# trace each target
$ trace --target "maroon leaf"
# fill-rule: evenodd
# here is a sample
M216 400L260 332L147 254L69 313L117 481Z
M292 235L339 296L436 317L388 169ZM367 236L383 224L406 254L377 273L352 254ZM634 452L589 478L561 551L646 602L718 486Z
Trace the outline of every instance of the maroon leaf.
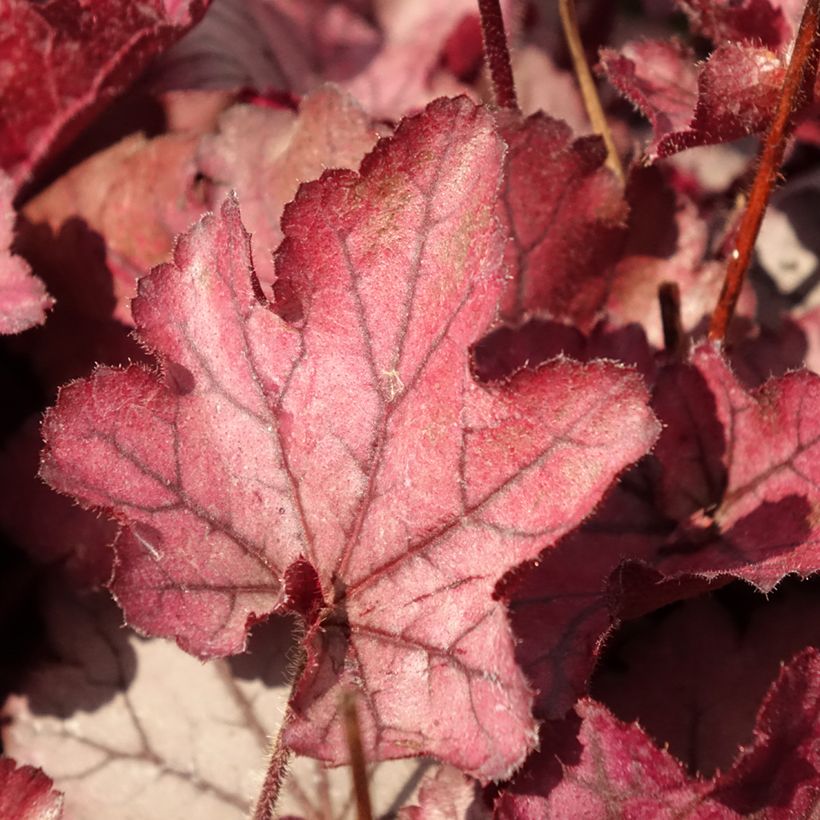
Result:
M766 48L731 42L720 44L701 67L695 67L692 53L673 41L640 41L627 44L619 53L605 48L601 55L601 65L611 83L648 117L653 127L653 139L645 150L649 160L667 156L690 147L730 141L765 129L773 113L785 72L785 66L777 55Z
M669 816L728 819L758 814L776 819L810 815L816 810L820 796L820 759L817 752L819 656L817 650L808 649L789 664L771 688L757 717L754 742L740 753L731 769L710 780L688 776L674 756L654 745L638 725L621 723L603 705L584 699L575 708L582 721L576 737L577 722L573 719L545 724L542 730L541 748L496 799L495 816L512 819L582 816L586 818L630 817L639 820Z
M176 2L153 0L139 4L114 0L98 0L92 6L73 0L49 0L43 3L32 3L27 0L10 0L4 4L0 52L2 59L0 94L5 103L3 117L0 121L0 166L8 172L18 187L27 181L42 162L68 143L90 121L93 116L134 79L150 58L164 49L196 21L205 9L204 1Z
M622 478L593 517L578 532L570 534L532 566L523 566L504 580L497 593L508 603L514 632L519 639L516 657L537 690L536 713L542 717L561 718L585 689L602 644L612 622L609 599L606 592L606 581L624 558L649 560L674 526L660 515L652 502L652 489L655 479L651 463L643 462Z
M611 359L632 367L642 374L648 383L654 382L655 368L654 357L642 328L637 323L614 329L604 322L596 325L589 334L584 334L574 326L548 320L535 318L518 326L502 325L482 339L473 349L473 370L478 378L488 382L504 380L524 367L533 369L552 359L564 356L584 362L596 359Z
M0 501L0 528L14 543L39 562L59 565L73 582L83 587L95 587L104 585L111 577L113 554L111 544L118 530L115 522L82 508L50 489L38 477L39 454L42 444L39 432L39 417L28 421L0 450L0 483L4 488Z
M749 748L743 750L732 769L718 779L714 791L715 797L745 816L758 812L765 812L766 816L778 820L799 816L811 816L820 804L820 754L818 750L818 734L820 730L820 694L817 689L820 678L820 652L816 649L807 649L781 670L780 675L766 697L757 719L754 741Z
M499 216L510 236L506 257L510 281L502 306L504 318L515 321L528 313L545 312L554 318L568 318L587 329L602 309L609 287L613 264L617 259L623 238L627 209L622 187L612 172L604 167L605 151L602 141L596 137L575 139L566 124L539 113L523 120L517 115L499 114L501 132L509 145Z
M52 789L52 781L39 769L28 766L17 766L11 758L0 758L0 817L18 820L59 820L63 815L63 796Z
M730 769L740 747L753 743L755 716L781 665L809 645L820 647L820 622L816 582L786 582L768 599L738 584L712 596L702 596L647 618L627 623L616 633L592 681L592 694L624 721L637 720L657 744L669 749L690 771L706 776Z
M663 436L680 436L680 430L693 430L688 445L692 458L697 458L719 496L706 511L710 521L691 522L701 535L694 533L689 543L670 544L664 551L668 557L667 571L697 572L711 577L724 571L748 580L764 591L771 590L784 575L793 572L805 575L817 571L820 558L817 553L818 533L813 511L817 503L817 455L820 444L820 377L806 371L790 373L749 394L731 373L723 358L707 347L702 347L693 355L693 363L714 398L716 416L723 429L725 482L723 493L715 485L717 469L707 453L714 441L691 426L701 424L684 410L668 414L656 397L656 406L668 425L658 445L664 447ZM716 529L723 535L718 542L709 534ZM664 469L675 470L672 463Z
M820 398L820 378L804 371L789 374L750 394L740 385L718 353L704 346L696 351L691 365L669 367L658 376L653 403L664 425L655 454L624 477L595 516L532 567L523 567L505 580L498 593L509 602L514 630L521 640L516 656L538 691L536 711L547 717L561 717L583 689L614 616L630 617L721 584L731 577L745 579L768 592L789 572L807 576L819 570L816 473ZM639 576L616 576L607 592L607 580L625 559L643 563Z
M41 281L32 275L29 266L18 256L12 254L10 250L16 217L12 204L13 193L11 180L0 170L0 334L18 333L45 321L45 312L53 303Z
M495 815L503 820L526 820L547 817L582 817L595 820L611 817L627 817L643 820L659 817L688 816L721 820L735 817L734 812L707 797L710 784L689 779L680 764L669 753L654 746L639 726L624 724L613 717L606 708L590 700L583 700L576 707L581 723L577 742L573 744L574 721L568 721L557 729L558 743L547 733L541 749L517 776L509 789L504 791L496 803Z
M282 239L280 223L283 208L293 197L300 183L316 178L327 168L357 168L363 156L372 148L377 136L372 122L352 98L331 86L325 86L307 95L300 104L298 113L285 109L275 110L247 105L237 105L225 112L220 120L218 133L203 140L198 153L199 167L213 182L209 197L211 206L217 208L231 189L236 192L242 204L243 220L251 234L255 270L263 284L272 284L275 279L273 253Z
M364 734L371 760L430 752L484 778L499 777L520 761L533 740L529 688L518 670L503 606L490 595L497 580L509 568L534 557L587 515L617 472L644 453L656 435L638 376L612 365L556 362L497 387L480 386L468 373L469 346L493 320L504 283L499 261L503 238L493 231L503 151L492 116L462 100L437 102L364 159L361 175L338 171L304 187L285 213L277 269L284 312L299 322L287 325L259 296L236 204L228 201L219 216L207 218L177 245L174 262L143 280L133 311L142 339L163 357L164 378L138 368L98 371L93 379L66 387L46 423L47 451L42 472L55 487L113 512L128 526L119 540L114 590L131 621L152 634L170 635L201 657L242 650L248 624L283 605L281 582L304 564L311 566L321 593L296 595L306 610L306 671L296 686L288 740L295 749L338 762L346 753L336 709L340 684L362 689ZM459 724L441 720L442 710L461 716Z

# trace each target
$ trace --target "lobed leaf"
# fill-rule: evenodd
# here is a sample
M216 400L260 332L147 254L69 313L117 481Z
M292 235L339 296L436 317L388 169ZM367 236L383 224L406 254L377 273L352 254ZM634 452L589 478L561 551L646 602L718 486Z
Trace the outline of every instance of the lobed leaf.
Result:
M530 689L516 665L504 606L491 595L497 580L511 567L533 558L588 515L616 474L647 451L657 432L639 376L611 363L576 364L563 359L495 386L478 385L469 371L469 346L493 323L503 289L502 240L495 223L504 149L490 114L463 99L438 101L383 142L362 163L361 173L336 171L305 187L285 212L277 269L277 315L259 291L235 201L180 240L173 261L143 280L132 310L141 338L162 359L163 377L140 368L100 369L90 380L65 387L43 426L47 444L42 471L52 486L114 513L124 525L112 587L131 623L151 634L175 637L185 649L204 657L242 651L248 626L274 610L295 610L305 618L306 669L295 687L287 742L295 749L337 763L347 754L336 710L341 686L360 690L367 755L372 759L431 753L483 779L499 778L516 766L534 742Z

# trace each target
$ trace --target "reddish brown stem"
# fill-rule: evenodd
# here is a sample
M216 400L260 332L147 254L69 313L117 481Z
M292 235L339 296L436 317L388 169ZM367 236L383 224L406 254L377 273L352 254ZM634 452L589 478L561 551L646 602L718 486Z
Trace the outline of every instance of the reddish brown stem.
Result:
M254 820L274 820L277 816L275 810L279 795L287 773L287 767L290 755L290 749L284 739L284 735L292 716L290 705L288 705L282 723L274 740L268 762L265 778L252 816Z
M496 103L499 107L518 110L518 106L511 65L510 56L499 0L478 0L483 36L485 56L490 74Z
M346 691L342 699L342 710L349 750L352 777L357 809L357 820L372 820L373 817L365 759L361 739L361 733L355 699L355 691Z
M793 112L799 107L800 97L808 79L813 80L818 60L818 21L820 17L820 0L807 1L775 114L761 149L757 170L749 193L748 204L739 224L733 250L730 256L720 297L712 316L708 335L711 342L723 343L729 323L733 314L770 196L776 182L789 135L793 127Z

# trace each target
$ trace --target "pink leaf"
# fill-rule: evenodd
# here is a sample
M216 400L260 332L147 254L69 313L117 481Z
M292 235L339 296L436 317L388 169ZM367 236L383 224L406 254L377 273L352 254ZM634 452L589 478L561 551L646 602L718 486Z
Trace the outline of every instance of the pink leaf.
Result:
M41 770L28 766L16 766L12 759L5 757L0 759L0 817L16 820L59 820L63 815L63 796L52 789L52 782Z
M0 334L8 334L20 332L45 321L45 312L53 303L41 281L31 274L30 268L23 259L10 253L16 216L12 203L13 190L11 180L0 170Z
M466 16L476 14L475 0L361 3L357 0L313 0L307 3L296 0L216 0L200 25L167 54L156 72L156 82L163 88L233 88L243 85L287 91L301 96L330 81L352 94L371 116L395 121L441 95L462 93L469 90L446 66L448 43Z
M6 104L0 127L0 166L10 174L17 188L27 181L38 167L79 133L95 114L134 79L150 58L165 48L194 23L204 10L205 3L200 0L151 0L138 4L116 0L97 0L92 4L69 0L49 0L43 3L32 3L27 0L8 0L4 5L2 16L0 95Z
M218 133L203 140L198 153L199 168L211 179L210 203L215 209L231 189L236 192L242 204L244 222L251 234L255 271L263 283L272 284L275 278L273 255L282 238L280 220L285 204L293 198L300 183L316 178L327 168L357 168L362 158L373 146L377 136L372 122L352 98L331 86L324 86L304 97L297 113L284 109L273 110L249 105L237 105L225 112L220 120Z
M206 210L201 191L196 187L198 135L189 133L168 133L149 140L142 134L135 134L98 153L72 169L26 205L24 214L38 232L42 232L47 226L56 238L63 230L78 232L80 220L102 238L105 263L111 272L116 303L113 313L118 320L131 324L130 300L136 293L136 279L170 256L175 235L185 229ZM88 277L80 272L70 286L79 291L89 286ZM42 255L41 243L48 244L42 235L32 240L34 254Z
M441 765L425 776L420 788L418 805L408 806L399 812L398 820L444 820L448 818L455 820L489 820L490 812L484 804L477 783L454 768Z
M242 651L248 625L278 608L297 608L306 618L307 667L295 690L289 741L294 748L338 763L346 753L336 708L340 684L362 690L364 731L370 759L432 753L484 779L500 777L520 761L533 740L529 689L516 665L504 607L491 596L497 579L516 564L534 557L586 517L616 474L646 451L657 432L638 376L609 362L583 366L562 360L494 387L479 386L469 374L469 347L493 321L504 284L500 258L503 240L494 230L503 151L492 116L463 99L435 103L365 158L360 174L336 171L303 188L284 216L277 270L285 322L265 302L254 279L236 204L231 201L178 242L174 261L142 281L133 314L143 341L162 356L164 377L135 367L122 371L100 369L91 380L68 386L46 421L47 450L42 471L53 486L112 512L128 526L120 539L113 588L131 622L152 634L173 636L188 650L205 657ZM441 720L442 711L459 716L459 723Z

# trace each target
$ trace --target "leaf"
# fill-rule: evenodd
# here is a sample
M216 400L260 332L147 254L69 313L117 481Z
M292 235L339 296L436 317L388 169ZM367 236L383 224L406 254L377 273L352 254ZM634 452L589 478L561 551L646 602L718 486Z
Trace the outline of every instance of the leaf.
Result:
M799 5L779 0L687 0L676 0L677 4L686 14L693 30L717 43L729 40L752 42L774 49L786 45L795 34L792 23L800 22L792 19L791 9L786 7Z
M637 724L628 725L615 719L603 705L583 699L575 708L581 722L577 743L572 744L572 720L558 728L559 742L557 752L548 734L542 745L543 751L534 757L517 776L510 789L502 793L495 806L495 816L502 820L527 820L533 818L577 816L595 820L611 817L627 817L643 820L656 817L691 817L726 820L736 817L735 813L719 803L708 799L708 784L689 779L680 764L669 753L654 746Z
M820 804L820 757L817 739L820 732L820 713L818 691L820 676L820 651L810 647L781 669L779 677L765 698L757 719L754 742L742 752L730 771L718 778L714 792L716 797L745 816L761 810L774 820L779 820L797 816L811 816Z
M625 475L593 517L534 565L522 568L505 579L497 592L510 606L514 631L520 639L516 657L537 690L536 709L541 716L561 717L584 688L613 619L638 615L737 578L745 579L766 593L791 572L805 577L819 570L816 478L820 377L804 371L791 373L750 394L736 379L720 355L706 345L695 350L690 364L669 366L658 375L652 404L664 425L654 454ZM625 560L639 563L629 571L619 568Z
M490 817L490 812L484 804L476 782L452 767L440 766L427 774L421 784L418 805L408 806L402 809L398 816L399 820L486 820Z
M773 114L785 73L785 66L778 55L765 48L730 42L719 44L703 65L697 68L691 52L674 41L648 41L629 42L619 53L606 48L601 51L601 66L609 81L649 119L653 129L653 138L645 150L648 159L655 160L694 146L726 142L765 130Z
M105 264L111 273L116 303L113 315L122 322L131 324L130 301L136 293L136 279L169 258L175 236L205 212L206 206L195 184L197 169L195 158L199 142L198 135L187 133L168 133L148 140L143 134L135 134L96 154L72 169L26 205L24 213L36 231L42 234L47 226L55 237L69 224L81 221L102 239ZM87 278L80 273L70 285L80 291ZM37 236L36 245L44 241L42 236ZM34 254L42 255L42 251L35 247Z
M422 0L412 3L390 2L367 3L327 0L303 3L292 0L268 0L250 3L233 0L218 0L212 4L202 23L167 54L157 68L155 82L162 88L235 88L245 86L289 92L299 97L330 81L351 94L373 118L395 121L439 96L469 92L447 63L448 44L465 18L476 13L475 0Z
M664 341L658 299L659 285L673 282L679 286L683 330L697 336L704 317L708 316L717 302L724 275L724 264L715 260L706 261L709 256L709 225L695 199L676 189L673 173L659 165L631 169L628 180L626 194L630 215L626 242L612 277L606 305L607 315L613 323L641 323L650 342L657 348L663 348ZM754 315L754 296L749 290L744 292L737 309L737 314Z
M16 766L12 758L2 757L0 761L0 816L17 820L59 820L63 815L63 796L52 789L52 781L39 769L28 766Z
M708 777L731 768L740 748L753 743L756 712L783 665L808 646L820 647L820 623L816 581L801 582L790 578L767 598L738 583L711 595L695 598L646 618L628 622L615 633L595 673L591 687L591 695L608 706L621 721L638 721L657 744L668 749L692 771Z
M45 311L51 307L53 301L40 280L32 275L29 267L22 258L11 253L11 247L16 216L12 203L13 190L11 180L0 170L0 334L8 334L20 332L45 321Z
M255 271L263 284L272 284L275 278L273 255L282 238L280 219L285 205L293 198L300 183L316 178L327 168L357 168L363 156L373 147L377 135L372 121L352 98L332 86L323 86L303 98L296 113L286 109L275 110L249 105L236 105L223 114L216 134L204 138L198 152L198 167L211 181L208 201L215 209L232 189L242 202L243 220L251 234Z
M627 208L621 185L609 169L604 167L605 150L599 137L573 138L570 128L564 123L539 113L527 119L503 113L499 114L500 130L509 146L499 212L499 218L510 236L506 257L510 283L501 308L504 318L513 322L532 312L545 312L553 318L572 320L585 329L591 326L604 304L609 287L613 265L617 261L623 240Z
M204 11L205 2L169 2L154 0L139 4L114 0L98 0L92 6L73 0L55 0L34 4L24 0L9 0L5 7L3 35L0 39L1 68L0 97L12 102L0 124L0 166L8 172L17 187L28 181L36 170L81 131L102 108L134 79L150 58L164 49L194 23Z
M190 816L211 820L244 820L260 785L270 738L281 720L288 695L288 656L292 648L290 624L282 618L266 625L251 643L252 652L242 658L202 663L165 641L141 638L121 626L121 614L106 595L71 595L54 583L43 590L40 605L45 626L47 659L38 664L4 705L3 742L23 761L39 760L50 769L64 794L66 813L74 820L130 820L149 817L161 820ZM293 758L279 807L281 815L321 816L319 791L326 789L326 798L336 817L351 818L349 769L326 771L310 759ZM371 773L371 791L377 812L389 812L426 766L428 761L403 761L377 765ZM16 814L0 814L12 820Z
M364 735L369 759L431 753L484 779L498 778L520 761L533 740L529 688L517 668L503 605L491 598L495 583L509 568L539 553L588 515L614 476L648 449L657 432L638 376L608 362L583 366L561 360L496 387L479 386L468 373L469 347L493 321L504 284L500 262L502 238L493 231L503 151L492 116L463 99L437 102L364 160L360 174L336 171L304 187L283 218L284 242L276 259L281 310L296 323L287 324L259 297L236 204L228 200L220 215L207 218L177 245L174 262L143 280L133 311L142 340L162 355L164 377L139 369L99 370L91 380L68 386L46 421L43 473L54 487L114 512L124 525L113 588L131 623L152 634L174 636L183 647L203 657L242 651L248 625L276 609L294 607L306 617L306 671L296 684L288 741L295 750L339 763L346 754L336 707L340 685L362 690ZM458 724L440 720L443 713L460 716Z
M777 819L811 815L820 801L820 759L817 752L818 714L818 651L809 648L781 670L778 680L772 685L757 716L754 742L740 752L731 769L708 780L688 776L670 753L655 746L637 724L628 725L616 719L604 706L586 698L575 707L581 722L576 741L576 721L571 718L543 726L541 750L531 758L496 800L494 816L507 820L531 818L577 816L592 819L611 817L647 818L673 816L722 819L760 815Z

